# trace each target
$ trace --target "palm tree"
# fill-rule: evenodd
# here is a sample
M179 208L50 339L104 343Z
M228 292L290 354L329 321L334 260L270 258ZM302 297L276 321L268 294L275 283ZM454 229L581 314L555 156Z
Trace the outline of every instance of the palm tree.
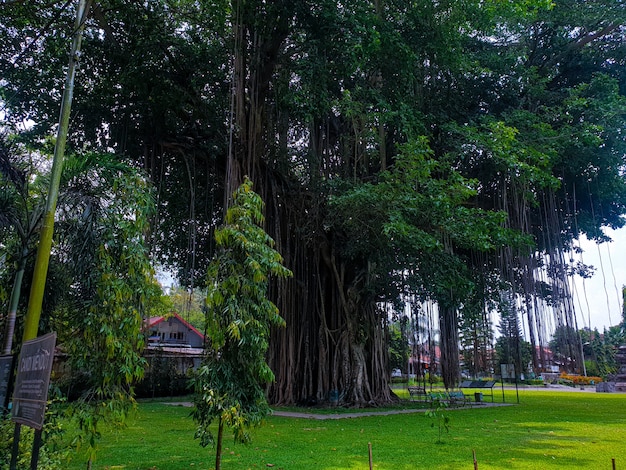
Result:
M3 355L11 354L13 339L22 284L27 261L33 251L35 238L43 212L43 200L44 189L40 178L30 182L33 168L23 157L18 147L9 140L6 135L0 135L0 231L3 242L0 246L0 254L6 264L11 264L15 266L9 303L8 313L5 319L2 350Z

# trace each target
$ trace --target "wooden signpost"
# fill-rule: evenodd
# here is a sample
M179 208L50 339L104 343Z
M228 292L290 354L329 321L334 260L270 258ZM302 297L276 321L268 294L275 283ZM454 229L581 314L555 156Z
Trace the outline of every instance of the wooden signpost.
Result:
M48 394L49 381L54 357L54 350L56 343L56 333L54 332L23 343L18 362L12 402L12 420L17 424L14 436L13 452L10 469L15 470L19 445L20 425L26 425L36 430L31 461L31 469L36 469L41 439L41 430L43 426Z

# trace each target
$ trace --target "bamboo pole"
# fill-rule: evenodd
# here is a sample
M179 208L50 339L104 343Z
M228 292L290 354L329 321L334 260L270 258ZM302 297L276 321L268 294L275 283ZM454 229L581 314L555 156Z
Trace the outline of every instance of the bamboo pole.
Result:
M75 23L75 31L72 44L62 101L56 142L55 147L49 187L35 264L27 312L24 325L23 342L37 337L51 248L54 225L54 220L63 165L63 160L69 125L70 113L74 87L74 80L77 67L85 22L92 0L79 0Z
M24 330L22 342L34 339L37 337L51 249L55 214L62 171L64 154L68 131L71 106L73 95L75 71L77 67L85 22L92 0L79 0L76 16L74 32L64 90L62 100L58 128L45 211L43 216L42 225L29 298L28 307L24 322ZM41 430L36 430L31 457L31 470L36 470L38 461L41 438ZM10 465L11 470L16 468L19 440L21 425L16 422L15 429L14 450Z
M474 470L478 470L478 465L476 457L476 453L474 449L472 451L473 458Z
M372 446L371 442L368 442L368 446L369 464L369 469L372 470L373 470L373 461L372 450Z

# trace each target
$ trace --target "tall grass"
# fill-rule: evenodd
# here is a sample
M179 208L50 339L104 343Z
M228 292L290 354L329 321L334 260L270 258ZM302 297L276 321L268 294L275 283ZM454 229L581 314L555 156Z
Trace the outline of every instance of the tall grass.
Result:
M626 468L626 395L572 392L520 391L520 404L503 407L478 407L444 411L450 416L450 432L442 436L443 443L437 443L437 429L431 427L432 420L422 413L329 420L316 420L271 416L264 426L254 431L252 444L247 446L233 445L226 441L223 469L252 469L269 468L291 470L347 470L368 468L368 443L372 443L374 468L381 470L454 469L473 468L472 451L476 452L479 469L561 469L565 468L610 469L612 458L616 460L618 468ZM210 448L201 448L193 438L194 426L189 416L189 408L158 403L142 403L137 416L123 430L107 430L104 434L94 469L161 470L212 469L213 455ZM86 467L79 453L67 467L71 470ZM508 391L506 402L515 403L515 393Z

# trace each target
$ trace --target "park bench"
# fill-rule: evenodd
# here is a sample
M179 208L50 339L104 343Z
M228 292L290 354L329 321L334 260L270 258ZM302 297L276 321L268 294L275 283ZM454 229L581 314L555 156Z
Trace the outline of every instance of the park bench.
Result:
M428 400L432 406L437 403L444 403L450 406L464 406L468 403L468 399L462 391L442 391L438 392L430 392L428 395Z
M495 386L496 382L492 380L466 380L461 383L459 389L472 389L476 390L475 395L475 399L478 403L480 396L484 395L487 396L491 396L491 401L494 402L493 387Z
M442 403L447 403L448 401L447 393L445 392L429 392L427 398L432 407L433 404L444 402Z
M427 397L426 393L425 388L416 386L409 386L408 389L411 401L416 398L420 401L425 401Z
M464 406L468 403L469 399L463 392L459 390L460 391L451 391L447 392L448 396L448 401L451 406Z

